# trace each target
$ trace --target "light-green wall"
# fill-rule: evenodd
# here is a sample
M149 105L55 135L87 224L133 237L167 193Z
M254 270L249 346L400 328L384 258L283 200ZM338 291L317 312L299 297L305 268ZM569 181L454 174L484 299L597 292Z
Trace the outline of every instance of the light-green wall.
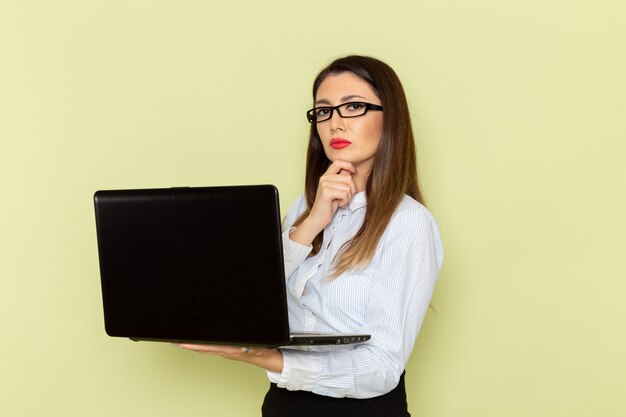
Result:
M106 337L103 327L92 196L97 189L222 184L273 183L281 190L283 211L301 191L311 82L316 72L332 58L354 52L380 57L394 67L406 86L417 136L420 167L428 203L440 223L447 256L433 303L438 311L428 315L407 370L410 409L416 417L626 416L626 267L626 169L626 5L622 0L586 1L547 0L515 1L266 1L2 1L0 8L0 383L0 416L255 416L267 386L264 371L156 343L138 343Z

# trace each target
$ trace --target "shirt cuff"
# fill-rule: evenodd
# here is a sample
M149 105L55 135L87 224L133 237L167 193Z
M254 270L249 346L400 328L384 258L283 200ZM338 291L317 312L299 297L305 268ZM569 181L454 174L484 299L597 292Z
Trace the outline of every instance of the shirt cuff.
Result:
M282 236L284 255L285 273L285 277L289 278L297 268L308 256L312 249L312 245L306 246L293 241L289 238L289 234L296 229L293 227L283 232Z
M281 349L283 356L283 368L282 373L267 371L268 378L279 387L294 391L299 390L308 391L312 391L315 384L320 374L320 365L317 357L316 352L307 352L295 351L292 349Z

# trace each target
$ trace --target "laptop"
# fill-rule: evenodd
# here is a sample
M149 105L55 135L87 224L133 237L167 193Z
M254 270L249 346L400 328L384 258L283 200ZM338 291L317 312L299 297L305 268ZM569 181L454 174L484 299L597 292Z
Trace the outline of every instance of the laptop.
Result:
M97 191L94 196L97 236L105 328L107 335L139 341L157 341L275 347L291 345L332 345L365 342L371 337L365 334L290 334L286 294L278 190L272 185L234 186Z

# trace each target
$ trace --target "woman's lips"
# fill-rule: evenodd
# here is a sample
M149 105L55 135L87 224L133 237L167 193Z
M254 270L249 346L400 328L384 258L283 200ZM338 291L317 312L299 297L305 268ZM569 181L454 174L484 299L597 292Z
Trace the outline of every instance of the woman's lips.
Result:
M351 145L351 142L345 139L339 138L335 138L330 141L330 146L334 149L341 149Z

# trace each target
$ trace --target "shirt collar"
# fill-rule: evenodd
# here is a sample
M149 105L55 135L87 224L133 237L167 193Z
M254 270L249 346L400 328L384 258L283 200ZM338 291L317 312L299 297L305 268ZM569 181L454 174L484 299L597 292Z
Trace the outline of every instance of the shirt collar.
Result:
M365 192L365 190L354 195L353 196L347 208L350 212L353 212L357 210L366 206L367 204L367 200Z

